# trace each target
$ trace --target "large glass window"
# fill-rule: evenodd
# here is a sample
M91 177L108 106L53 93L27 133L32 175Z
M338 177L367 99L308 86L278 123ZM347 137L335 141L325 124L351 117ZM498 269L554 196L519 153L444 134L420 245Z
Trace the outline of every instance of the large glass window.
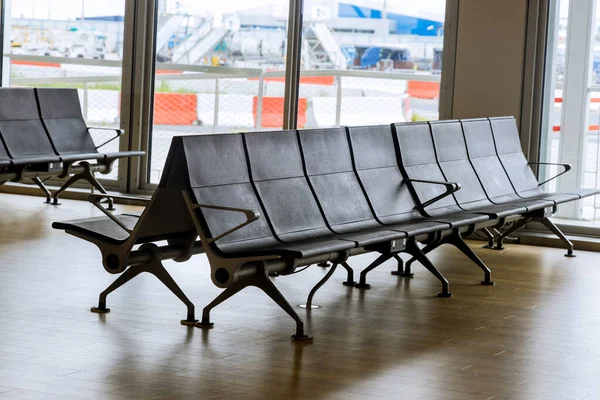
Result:
M599 136L600 72L600 35L597 30L597 21L600 17L600 9L596 5L597 0L554 0L551 7L547 66L546 71L545 122L542 135L540 158L543 162L572 164L573 170L547 185L546 189L567 192L581 188L597 188L600 178ZM586 198L578 204L561 205L556 216L567 219L594 221L600 219L600 196ZM541 170L541 177L548 179L561 171L562 167L552 166Z
M243 3L237 0L224 0L217 2L199 2L195 0L166 1L159 0L156 34L156 68L152 134L150 139L149 182L158 183L172 137L176 135L272 129L281 129L283 125L283 109L289 0L266 0Z
M316 1L305 1L302 55L302 71L298 120L299 126L308 128L347 125L385 124L395 122L438 119L444 26L445 0L422 0L418 1L388 0L364 2Z
M5 0L5 48L3 86L66 87L78 89L83 114L89 126L119 127L121 121L120 108L125 0L103 0L102 2L90 0ZM115 134L109 131L91 131L97 144L103 143ZM102 148L106 152L118 151L119 141L113 141ZM118 168L117 164L112 172L101 178L116 179Z

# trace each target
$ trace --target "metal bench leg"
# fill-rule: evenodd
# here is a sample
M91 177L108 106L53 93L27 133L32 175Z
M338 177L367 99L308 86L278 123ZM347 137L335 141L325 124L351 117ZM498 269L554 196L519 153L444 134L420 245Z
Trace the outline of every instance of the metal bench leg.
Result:
M354 280L354 270L345 262L340 263L340 264L347 272L347 280L343 282L343 285L348 286L354 286L356 282Z
M496 238L496 245L492 248L495 250L502 250L504 249L503 242L504 239L511 234L524 226L528 223L532 221L532 218L524 218L514 223L514 225L501 234Z
M407 248L406 251L414 257L418 261L437 278L441 281L442 285L442 292L438 293L438 297L451 297L452 295L449 289L449 283L439 270L438 271L435 267L418 246L414 240L410 240L407 244Z
M494 246L494 240L495 236L492 233L488 228L485 228L481 229L487 238L488 240L488 244L482 247L489 249L492 249Z
M432 251L438 248L442 243L439 239L438 239L428 244L420 250L425 254L427 254ZM414 273L410 272L412 271L412 264L416 261L417 261L415 257L413 256L406 264L405 270L403 274L401 276L410 278L414 277Z
M73 175L68 181L64 183L62 187L57 190L53 195L53 202L52 204L56 205L60 204L58 200L60 194L70 187L77 181L82 179L88 182L92 186L92 190L98 190L102 194L107 194L107 192L101 183L97 179L92 171L88 162L82 162L78 165L84 166L84 171L78 174ZM115 209L113 200L109 197L107 200L108 207L106 208L111 211Z
M40 178L39 177L35 177L30 179L45 193L46 197L46 203L51 203L51 193Z
M106 299L108 295L141 273L146 271L145 265L140 264L129 267L125 270L120 276L99 295L99 301L97 307L92 307L90 311L97 313L106 313L110 312L110 308L106 308Z
M459 232L455 232L450 236L446 238L445 242L454 246L458 249L472 261L484 271L484 280L480 282L483 285L494 285L494 283L491 279L491 271L485 264L472 250L464 241L464 240Z
M145 264L140 264L132 266L127 269L106 289L100 294L99 299L98 307L92 307L91 311L97 313L107 313L111 311L106 306L106 299L108 295L141 273L146 272L152 274L158 279L174 294L187 306L187 316L185 320L181 320L181 324L186 325L194 325L198 322L195 318L195 306L188 298L166 270L156 254L155 261ZM156 245L152 244L141 246L140 249L147 247L156 250Z
M315 305L313 307L312 301L316 293L331 277L335 271L338 265L335 262L326 274L312 289L309 293L306 304L302 305L299 305L299 307L308 309L309 310L313 309L321 308L321 306Z
M212 309L243 289L250 286L254 286L262 290L290 316L296 323L296 333L291 337L295 340L312 340L312 338L304 333L304 324L302 320L289 303L268 277L264 270L260 270L254 274L244 278L235 281L215 298L214 300L203 309L202 319L198 326L207 327L212 327L213 323L210 320L210 313Z
M404 276L404 262L401 257L397 254L394 254L393 257L397 262L397 269L392 271L391 272L392 275L397 276Z
M382 254L372 263L360 273L360 281L354 285L356 288L363 289L370 289L372 286L366 283L366 277L367 273L374 269L388 260L394 256L391 254Z
M60 205L60 203L58 199L59 195L68 188L74 183L80 179L79 175L75 175L71 177L56 191L54 193L52 196L53 201L52 202L53 205Z
M550 231L560 238L567 246L567 253L564 255L567 257L577 257L573 254L574 248L572 242L568 240L559 228L551 221L547 218L544 218L539 221Z

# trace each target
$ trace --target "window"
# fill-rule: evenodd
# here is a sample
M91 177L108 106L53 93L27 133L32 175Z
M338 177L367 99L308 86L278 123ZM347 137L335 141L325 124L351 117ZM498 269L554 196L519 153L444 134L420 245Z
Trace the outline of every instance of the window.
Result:
M563 163L572 164L573 170L547 185L547 189L565 192L581 188L597 188L600 177L600 164L598 139L600 118L598 113L600 101L600 47L598 40L596 22L600 16L600 11L595 0L554 0L552 6L547 62L546 85L545 123L542 134L540 157L542 162ZM561 205L556 217L579 220L595 221L600 218L600 196L588 198L576 204ZM542 177L547 179L561 171L560 167L550 167L540 170Z
M153 123L148 179L150 183L158 183L172 137L176 135L275 129L281 129L283 125L283 103L284 99L288 6L288 0L261 1L242 4L235 0L225 0L209 4L192 0L181 0L177 2L159 1L156 41L156 68Z
M101 2L89 0L5 0L5 51L3 78L3 86L62 87L77 88L84 116L89 126L119 127L121 121L120 112L125 0L105 0ZM98 145L115 135L109 131L92 131L94 139ZM102 148L108 152L119 151L119 141L114 141ZM118 164L111 172L101 178L117 179Z
M440 88L440 79L443 44L445 0L410 1L384 0L359 6L352 2L341 1L334 3L306 2L304 12L301 85L298 122L300 127L311 128L347 125L385 124L395 122L437 119Z

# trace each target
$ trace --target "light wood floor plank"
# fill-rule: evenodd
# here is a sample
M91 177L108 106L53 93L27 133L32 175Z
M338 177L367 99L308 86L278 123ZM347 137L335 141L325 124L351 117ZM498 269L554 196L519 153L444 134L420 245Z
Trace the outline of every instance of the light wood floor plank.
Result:
M100 292L116 278L102 269L99 252L93 245L50 228L51 222L100 215L89 203L65 200L61 207L45 206L40 198L2 194L0 201L3 222L0 228L0 399L17 399L271 399L416 400L600 399L600 292L599 255L580 251L574 260L563 257L564 250L512 245L502 252L482 249L479 242L469 243L493 271L494 287L479 286L483 274L456 249L446 246L432 253L432 260L450 281L454 298L438 299L439 284L423 267L414 264L415 279L398 279L388 273L396 266L390 261L368 275L372 290L362 291L340 285L345 276L340 270L318 293L314 300L324 308L308 312L298 309L315 339L313 343L293 343L289 338L295 324L259 290L249 288L213 310L214 330L204 331L179 325L187 309L152 276L140 276L108 297L109 315L99 315L88 312ZM200 255L185 263L166 262L166 267L194 303L198 314L221 291L210 282L208 261ZM303 304L311 287L328 271L313 267L294 276L273 279L292 304ZM369 253L349 260L358 272L377 256ZM137 208L119 206L120 211Z

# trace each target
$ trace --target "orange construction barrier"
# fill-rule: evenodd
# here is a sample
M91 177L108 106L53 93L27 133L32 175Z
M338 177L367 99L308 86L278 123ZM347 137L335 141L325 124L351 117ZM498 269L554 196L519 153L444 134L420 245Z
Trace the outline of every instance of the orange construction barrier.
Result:
M408 81L408 92L409 96L413 98L424 99L435 99L439 98L440 90L440 83L438 82Z
M300 84L308 84L328 86L334 86L334 76L300 76ZM263 78L263 82L285 82L285 77L267 77ZM259 80L259 78L248 78L248 80Z
M266 128L283 128L283 121L284 97L263 97L261 127ZM307 98L299 98L298 107L298 127L300 128L305 126L307 119ZM256 127L257 123L258 95L253 97L253 115L255 127Z
M588 131L599 131L600 129L600 125L589 125L588 127ZM552 127L553 132L559 132L561 131L561 127L558 125L556 125Z
M191 125L198 120L197 111L197 96L194 94L166 93L156 92L154 99L154 124L173 125Z
M14 65L19 65L36 66L49 67L58 68L62 67L60 63L55 63L39 61L29 61L15 60L11 60L11 64Z

